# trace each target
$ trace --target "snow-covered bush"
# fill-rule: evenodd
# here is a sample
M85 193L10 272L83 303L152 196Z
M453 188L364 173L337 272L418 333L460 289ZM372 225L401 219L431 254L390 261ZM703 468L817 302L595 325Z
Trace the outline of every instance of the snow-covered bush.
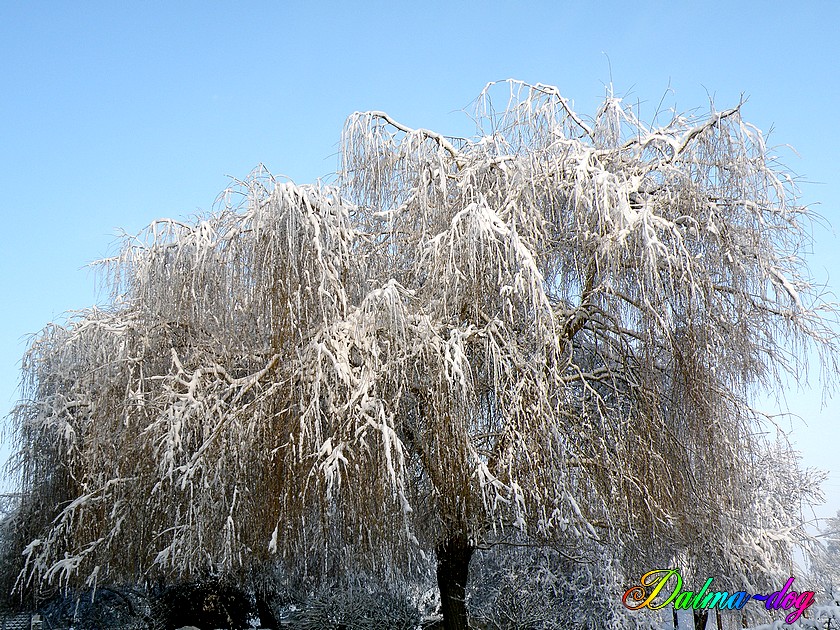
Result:
M472 568L468 604L471 620L485 630L556 630L569 627L570 622L580 630L654 630L659 627L647 610L631 614L622 604L620 596L626 588L621 567L607 560L608 554L603 548L582 558L573 560L549 548L524 547L498 547L478 553Z
M60 595L40 605L38 609L45 623L44 628L73 628L73 630L100 630L104 628L126 630L163 630L164 624L156 622L153 616L151 599L143 591L127 587L101 588L94 598L91 592L79 592Z
M296 610L285 616L283 626L297 630L415 630L420 626L423 616L416 603L405 593L398 588L392 591L372 591L361 588L349 588L345 585L323 588L309 596Z

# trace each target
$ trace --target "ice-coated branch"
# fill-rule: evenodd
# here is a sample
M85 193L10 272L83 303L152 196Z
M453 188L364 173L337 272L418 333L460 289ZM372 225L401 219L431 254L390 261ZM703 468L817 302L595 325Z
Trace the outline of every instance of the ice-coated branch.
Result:
M447 152L448 152L455 161L459 168L464 164L463 160L458 151L445 136L436 132L423 128L412 129L398 122L386 113L381 111L369 111L367 112L357 112L352 116L367 117L374 119L380 119L389 125L402 132L408 134L418 134L434 141Z

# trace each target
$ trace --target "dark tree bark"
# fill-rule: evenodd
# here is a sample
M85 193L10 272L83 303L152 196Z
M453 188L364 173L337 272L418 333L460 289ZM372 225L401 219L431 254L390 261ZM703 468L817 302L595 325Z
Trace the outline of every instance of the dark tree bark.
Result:
M674 630L678 630L679 626L678 615L677 610L676 608L672 608L673 622L673 626Z
M274 614L268 599L263 595L258 593L256 597L256 607L260 620L260 627L269 630L279 630L280 626Z
M169 630L174 630L186 625L194 625L200 628L246 628L249 624L249 618L254 611L249 597L243 592L234 587L222 584L215 580L208 580L203 582L184 583L171 586L162 593L157 602L162 618L162 625Z
M695 630L705 630L707 624L708 618L708 610L694 610L693 612L694 624Z
M443 630L469 630L465 598L465 589L468 577L469 564L475 549L462 534L449 537L436 546L437 564L437 578L441 599L441 607L443 618Z

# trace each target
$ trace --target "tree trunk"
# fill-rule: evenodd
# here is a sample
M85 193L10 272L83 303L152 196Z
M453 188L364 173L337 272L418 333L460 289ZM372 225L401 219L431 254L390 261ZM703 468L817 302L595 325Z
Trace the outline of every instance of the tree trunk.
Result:
M466 536L454 534L436 546L437 564L437 580L441 598L441 607L443 618L443 630L469 630L465 598L465 589L467 581L470 561L475 549L467 540Z
M679 626L678 615L677 609L674 607L672 608L673 622L673 629L675 630L679 630Z
M708 610L694 610L693 613L695 630L705 630L707 624L708 618Z
M258 615L260 619L260 627L269 630L279 630L280 626L267 599L262 594L258 593L256 596L256 607Z

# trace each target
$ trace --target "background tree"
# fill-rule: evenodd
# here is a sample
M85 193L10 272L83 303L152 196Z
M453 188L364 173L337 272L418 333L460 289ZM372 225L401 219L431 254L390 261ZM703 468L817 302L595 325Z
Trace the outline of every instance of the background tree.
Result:
M840 509L836 516L825 519L820 532L817 536L819 543L812 546L809 558L811 573L810 577L816 587L821 588L823 592L818 594L827 600L828 605L840 607Z
M779 432L775 441L760 442L753 452L741 454L750 472L750 485L736 503L721 502L721 507L709 517L716 520L717 535L702 537L702 544L681 550L680 555L671 562L671 566L680 566L685 581L691 585L702 584L709 577L715 577L716 589L731 592L772 593L792 575L797 576L795 552L811 550L815 540L808 530L810 509L823 500L820 488L824 475L812 469L802 469L798 453L792 450L784 434ZM745 627L763 622L770 623L778 619L778 612L769 612L760 607L747 606L739 614ZM695 628L705 629L709 611L694 610ZM806 576L798 575L799 591L811 589L814 585Z
M14 413L22 493L17 545L23 552L21 588L222 575L244 580L275 562L296 562L304 574L329 577L353 569L402 578L428 569L433 551L445 627L466 628L465 587L474 549L513 540L549 543L569 557L595 543L615 551L630 568L732 533L715 528L749 501L758 418L747 403L754 384L773 385L783 372L799 378L809 346L833 369L835 312L814 290L801 254L808 241L809 212L796 204L793 183L772 161L760 132L742 120L739 107L698 119L676 115L662 127L648 127L611 95L588 124L553 87L512 82L488 86L477 101L478 134L467 141L404 126L380 111L352 115L344 129L337 186L293 186L260 172L227 191L218 210L191 223L158 221L104 262L113 293L109 304L49 326L34 340L24 360L24 400ZM490 98L501 90L510 98L499 110Z

